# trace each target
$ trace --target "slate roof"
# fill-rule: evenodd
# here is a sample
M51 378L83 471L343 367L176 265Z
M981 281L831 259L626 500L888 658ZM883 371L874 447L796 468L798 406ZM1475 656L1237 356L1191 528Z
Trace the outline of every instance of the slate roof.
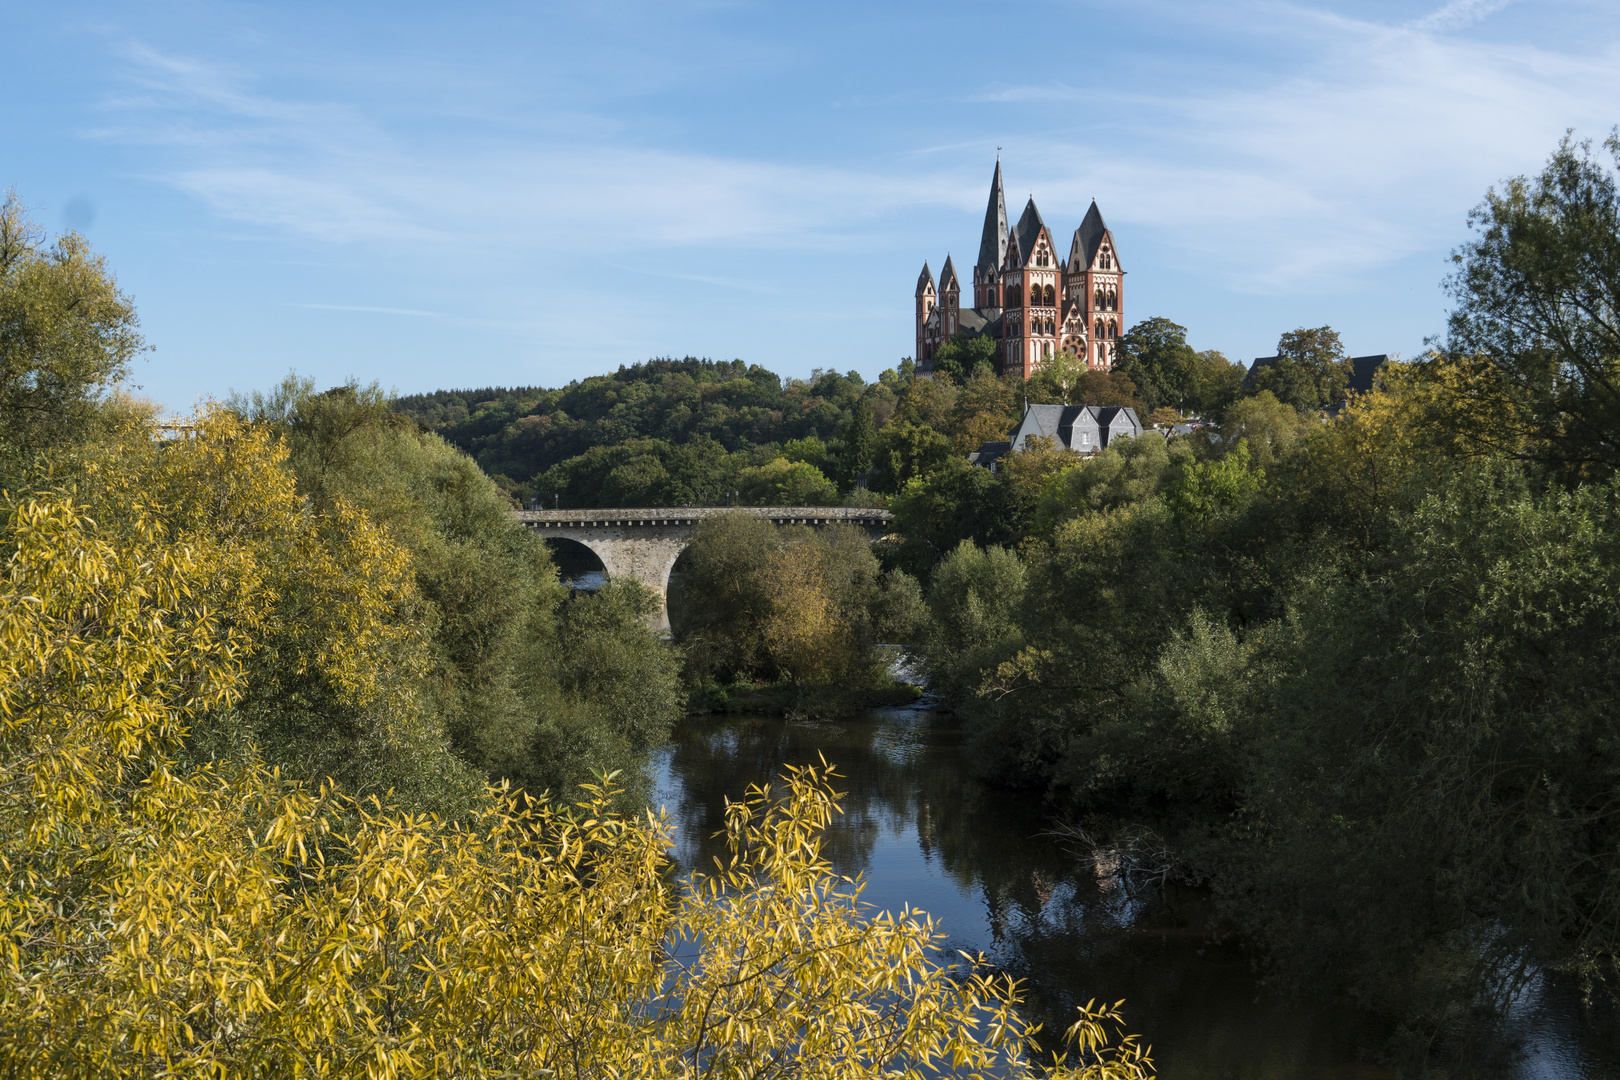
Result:
M917 283L917 293L920 294L925 291L925 287L929 287L933 286L933 278L930 270L926 262L925 263Z
M1352 372L1349 381L1349 389L1355 392L1367 393L1372 391L1375 376L1379 368L1393 359L1389 354L1375 354L1351 358Z
M994 464L998 459L1011 451L1011 443L1006 441L983 443L979 450L968 454L968 460L970 464L993 468Z
M1023 265L1034 250L1036 242L1045 225L1031 196L1018 222L1014 233L1019 257L1014 265Z
M984 443L976 454L968 456L971 463L987 465L1006 452L1025 449L1028 439L1035 437L1051 439L1059 447L1085 453L1105 448L1114 437L1141 435L1143 427L1134 410L1128 407L1043 404L1027 404L1023 415L1005 443ZM1076 433L1096 434L1096 439L1084 438L1076 442ZM994 451L995 447L1005 445L1007 450ZM986 458L994 450L993 456Z
M1008 239L1008 227L1001 169L998 158L995 168L984 223L978 260L976 267L981 270L1000 270L1006 255Z
M976 308L962 309L959 313L958 323L960 330L973 335L989 334L995 337L999 332L999 319L990 319Z
M939 290L943 292L951 288L960 289L959 281L950 256L948 255L940 275L939 284Z
M1081 268L1089 268L1093 263L1104 238L1107 228L1096 202L1093 200L1081 224L1075 233L1070 262L1072 266L1077 257Z

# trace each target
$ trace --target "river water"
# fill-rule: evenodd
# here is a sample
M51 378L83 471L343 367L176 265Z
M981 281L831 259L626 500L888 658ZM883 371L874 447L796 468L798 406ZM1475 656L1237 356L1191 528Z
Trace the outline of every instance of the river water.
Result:
M724 800L779 774L784 764L813 764L822 755L839 769L843 812L826 835L825 853L839 874L866 876L865 901L894 911L908 904L932 913L952 948L983 952L1028 983L1030 1011L1051 1033L1062 1030L1073 1007L1089 999L1124 1000L1127 1025L1151 1043L1159 1076L1167 1080L1369 1080L1390 1074L1364 1063L1386 1034L1368 1019L1340 1006L1281 1000L1263 990L1238 947L1210 944L1201 930L1205 913L1197 895L1134 896L1049 835L1037 801L978 784L963 758L959 730L951 719L923 707L883 710L835 723L746 716L688 718L656 762L656 804L667 808L677 828L674 854L685 867L707 867L724 846L712 836L722 826ZM1522 1053L1505 1074L1517 1080L1587 1080L1620 1076L1620 1065L1579 1022L1574 995L1554 986L1529 992L1514 1010L1513 1029Z

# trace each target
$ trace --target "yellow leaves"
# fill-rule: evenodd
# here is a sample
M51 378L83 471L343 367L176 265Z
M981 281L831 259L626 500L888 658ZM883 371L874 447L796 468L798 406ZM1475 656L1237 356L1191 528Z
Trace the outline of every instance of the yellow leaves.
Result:
M762 595L767 598L768 610L760 624L766 648L773 661L798 683L827 682L847 668L851 659L849 636L837 612L831 587L822 566L823 553L808 542L789 542L760 572Z

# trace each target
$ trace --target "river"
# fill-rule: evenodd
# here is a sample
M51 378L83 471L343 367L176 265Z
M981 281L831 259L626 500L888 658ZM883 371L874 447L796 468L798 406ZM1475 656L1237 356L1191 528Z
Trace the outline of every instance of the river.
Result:
M1372 1080L1390 1073L1362 1063L1385 1036L1374 1022L1340 1006L1280 999L1262 990L1242 950L1205 940L1202 901L1196 894L1134 896L1048 835L1036 800L979 785L963 760L958 728L949 718L921 707L883 710L838 722L801 722L750 716L688 718L656 762L656 803L668 809L677 828L674 855L687 867L707 867L724 846L712 836L721 827L725 799L778 774L784 764L814 763L821 754L839 769L843 813L827 833L826 854L839 874L866 876L865 901L894 911L908 904L933 914L952 948L981 951L1028 982L1030 1009L1051 1032L1067 1026L1064 1016L1088 999L1124 1000L1128 1025L1152 1044L1159 1077L1170 1080ZM1512 1025L1521 1053L1506 1074L1517 1080L1584 1080L1620 1076L1620 1065L1579 1022L1575 996L1566 988L1537 986L1515 1006Z

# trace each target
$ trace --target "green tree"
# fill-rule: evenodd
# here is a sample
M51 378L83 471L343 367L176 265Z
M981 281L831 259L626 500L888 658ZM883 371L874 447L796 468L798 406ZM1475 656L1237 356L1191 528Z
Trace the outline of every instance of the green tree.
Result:
M837 487L813 465L802 461L794 462L779 456L762 466L743 469L738 475L737 484L742 504L758 506L806 506L829 505L837 501Z
M25 465L32 455L81 441L92 432L105 394L127 374L131 360L144 348L133 303L119 290L105 263L78 234L68 231L47 247L43 230L33 223L13 191L0 204L0 455L11 462L6 471Z
M993 373L996 354L996 341L988 336L970 334L964 331L960 331L948 341L942 344L936 352L932 362L933 369L940 375L959 384L981 372Z
M1138 393L1149 408L1168 405L1183 411L1188 408L1195 394L1200 363L1198 354L1187 344L1187 329L1163 317L1153 317L1137 323L1122 335L1119 342L1116 367L1134 381Z
M1269 391L1279 400L1303 412L1314 412L1338 404L1344 400L1351 372L1351 367L1337 333L1327 326L1315 328L1300 328L1281 335L1275 363L1255 371L1253 390Z
M956 455L949 439L934 427L912 422L901 421L887 425L879 434L874 467L870 482L871 489L885 493L893 493L902 489L913 477L928 473Z
M393 410L377 387L344 386L318 394L310 383L290 378L272 392L241 397L233 407L284 437L299 491L317 510L353 506L387 530L407 551L419 609L402 614L430 650L422 703L459 758L490 779L508 779L537 790L566 790L590 777L592 768L634 775L681 709L676 658L649 630L643 612L628 598L567 601L544 543L512 520L510 502L470 458ZM244 737L277 746L288 724L310 734L342 722L343 712L321 705L278 667L265 671L266 683L237 707ZM656 701L657 724L640 713L632 725L623 709L629 700ZM293 775L314 778L324 774L306 762ZM634 692L615 672L638 671ZM579 664L600 663L595 675ZM585 640L608 643L585 649ZM618 620L611 633L600 624Z
M1228 449L1244 443L1253 468L1266 471L1289 453L1299 440L1316 426L1314 420L1279 399L1268 390L1262 391L1235 404L1228 409L1221 429L1222 447Z
M959 708L971 708L984 677L1017 652L1024 635L1017 618L1024 599L1025 571L1016 553L995 545L982 549L965 539L941 558L931 577L927 598L931 618L920 649L932 686L949 696Z
M877 430L872 408L864 406L856 410L844 440L838 463L837 481L843 489L848 490L856 485L857 478L869 471L873 466L877 447Z
M1488 395L1511 404L1501 423L1481 433L1489 449L1512 450L1514 442L1530 441L1529 451L1576 476L1605 476L1620 465L1620 325L1614 316L1620 304L1620 197L1614 173L1593 156L1591 145L1565 137L1537 177L1509 179L1500 191L1492 189L1468 220L1479 236L1453 254L1457 269L1445 283L1457 306L1449 316L1446 349L1455 359L1475 358L1501 388ZM1606 139L1604 146L1620 164L1620 132Z
M928 474L914 477L890 502L895 530L903 539L896 556L898 565L925 581L937 561L964 541L986 544L1016 544L1026 523L1013 514L1007 485L987 468L971 465L962 457L954 455Z
M1198 362L1193 369L1193 375L1186 398L1185 409L1198 415L1218 419L1223 416L1226 408L1241 397L1246 370L1242 364L1233 363L1217 350L1204 350L1197 354Z

